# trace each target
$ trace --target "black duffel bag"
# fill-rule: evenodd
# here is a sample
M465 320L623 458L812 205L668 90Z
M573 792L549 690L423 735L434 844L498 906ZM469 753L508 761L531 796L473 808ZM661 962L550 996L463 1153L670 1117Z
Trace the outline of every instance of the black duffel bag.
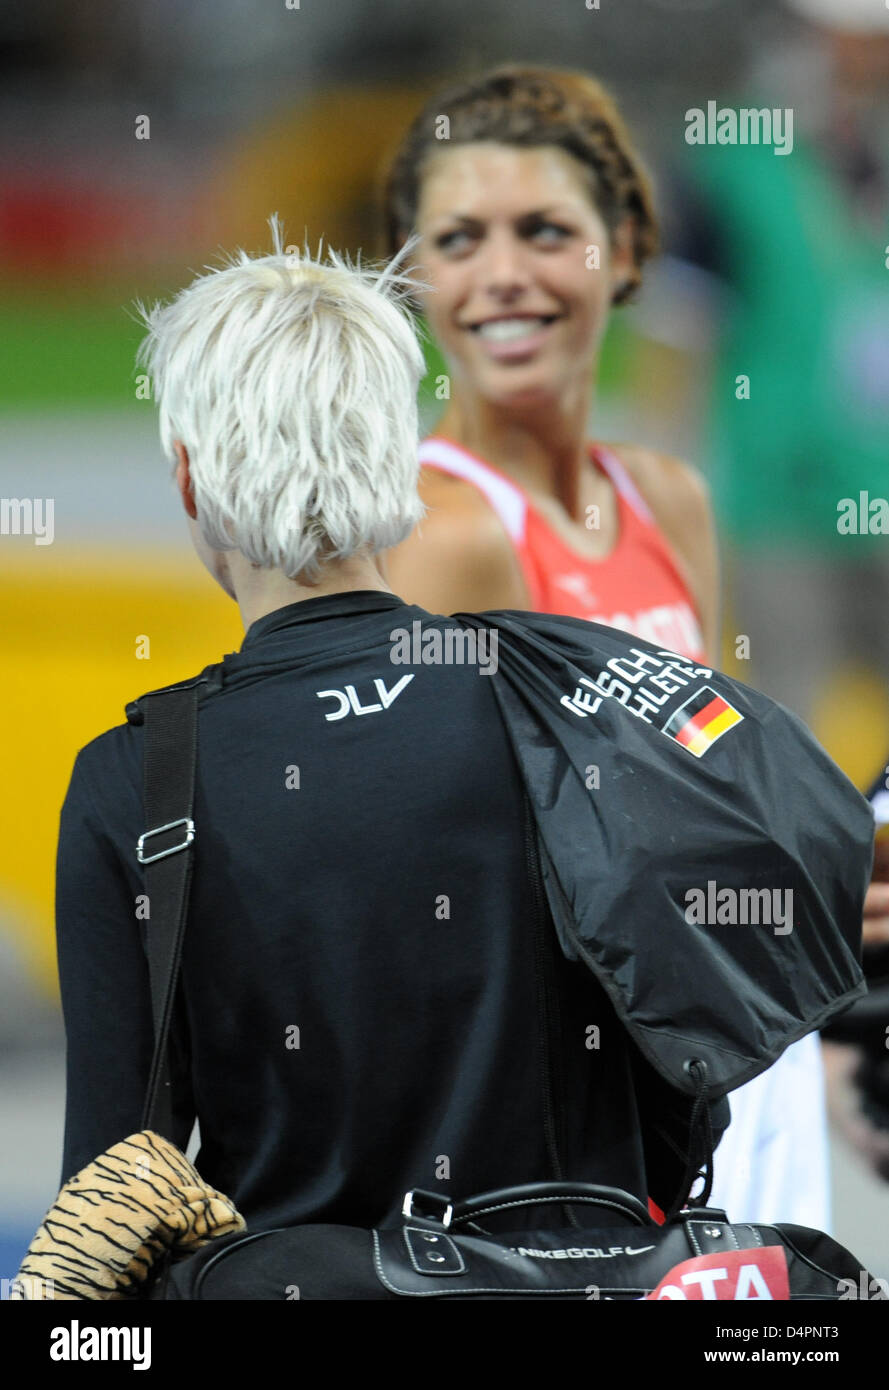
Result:
M731 1224L722 1210L689 1208L660 1226L638 1199L617 1189L584 1183L537 1183L491 1192L453 1203L444 1196L417 1190L407 1194L400 1226L371 1231L343 1225L313 1224L221 1237L182 1261L166 1261L148 1297L153 1299L203 1301L384 1300L407 1298L495 1299L540 1298L628 1301L650 1298L678 1300L822 1300L882 1296L853 1255L826 1234L800 1226ZM590 1225L490 1233L480 1221L518 1207L555 1205L584 1206Z

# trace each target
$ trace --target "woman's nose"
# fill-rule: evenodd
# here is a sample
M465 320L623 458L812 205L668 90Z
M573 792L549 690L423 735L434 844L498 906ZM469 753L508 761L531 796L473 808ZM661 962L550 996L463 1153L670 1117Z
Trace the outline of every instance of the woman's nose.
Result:
M481 264L481 288L499 296L519 293L531 284L526 249L515 235L508 232L490 233L487 239Z

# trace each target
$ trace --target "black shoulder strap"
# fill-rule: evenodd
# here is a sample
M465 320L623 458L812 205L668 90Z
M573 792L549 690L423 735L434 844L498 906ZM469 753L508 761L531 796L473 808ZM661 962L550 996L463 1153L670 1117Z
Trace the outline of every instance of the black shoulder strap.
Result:
M168 1043L187 913L195 830L192 818L197 749L198 681L187 686L157 691L144 698L144 809L148 829L139 839L136 856L145 867L145 883L148 900L147 948L155 1046L141 1124L173 1140L171 1069Z

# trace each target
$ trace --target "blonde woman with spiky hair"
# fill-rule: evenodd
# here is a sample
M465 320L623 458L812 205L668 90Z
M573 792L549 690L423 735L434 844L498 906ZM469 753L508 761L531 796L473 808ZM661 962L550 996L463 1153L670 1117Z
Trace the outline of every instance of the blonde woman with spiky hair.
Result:
M491 679L466 662L397 664L392 650L398 632L440 640L462 625L402 601L380 575L377 556L409 535L419 518L416 392L424 364L402 296L410 287L397 272L283 255L280 236L273 255L234 261L195 280L170 305L149 311L143 359L153 378L163 440L198 556L241 611L246 637L200 688L192 891L173 1029L175 1142L183 1149L198 1118L200 1177L234 1204L252 1230L316 1221L368 1226L397 1220L405 1192L413 1187L462 1195L551 1177L561 1161L574 1179L607 1184L666 1205L686 1194L706 1150L695 1124L706 1114L717 1138L729 1111L724 1099L704 1104L670 1087L635 1053L606 993L581 961L563 956L536 894L522 779ZM61 817L57 883L57 941L68 1065L63 1181L139 1129L152 1051L152 1021L145 954L144 878L133 847L146 828L142 800L143 726L135 700L128 719L79 751ZM591 1018L609 1041L600 1055L577 1049ZM540 1214L531 1207L509 1215L511 1230L535 1224ZM555 1002L562 1029L552 1036L543 1013Z

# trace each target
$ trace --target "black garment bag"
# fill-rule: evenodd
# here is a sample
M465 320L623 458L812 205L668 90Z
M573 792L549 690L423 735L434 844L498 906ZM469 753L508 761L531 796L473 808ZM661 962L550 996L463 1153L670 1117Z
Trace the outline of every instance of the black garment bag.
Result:
M864 1273L855 1257L823 1233L796 1226L732 1225L723 1211L705 1207L711 1180L708 1172L701 1205L672 1212L661 1226L638 1199L616 1188L573 1182L532 1183L453 1201L443 1194L416 1190L405 1194L401 1223L391 1228L371 1230L328 1224L311 1224L223 1237L178 1262L169 1257L160 1266L146 1296L152 1299L188 1300L394 1299L408 1297L478 1299L543 1297L588 1300L789 1298L829 1300L854 1296ZM142 1125L175 1141L174 1069L169 1044L187 914L195 828L193 810L197 747L197 709L201 685L211 684L219 669L212 666L193 681L143 696L146 830L137 848L152 909L146 936L155 1040ZM484 1229L483 1218L526 1206L568 1209L572 1225L494 1234ZM688 1165L675 1206L685 1199L695 1175L694 1143L707 1108L708 1072L707 1060L691 1057L684 1073L685 1086L695 1092Z

